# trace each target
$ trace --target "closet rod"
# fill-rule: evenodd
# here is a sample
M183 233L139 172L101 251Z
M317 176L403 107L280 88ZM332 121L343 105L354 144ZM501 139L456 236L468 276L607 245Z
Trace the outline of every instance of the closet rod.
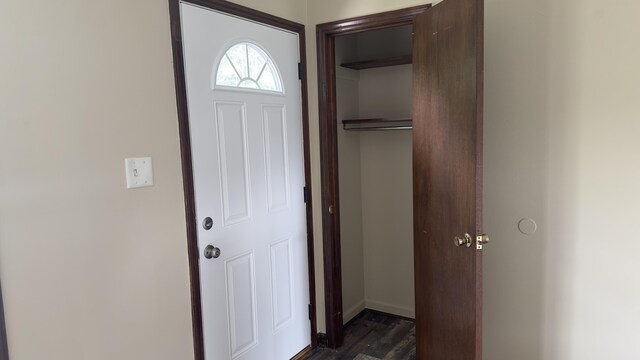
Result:
M353 131L398 130L412 130L412 119L383 119L379 118L377 119L365 119L343 120L343 129L349 131Z

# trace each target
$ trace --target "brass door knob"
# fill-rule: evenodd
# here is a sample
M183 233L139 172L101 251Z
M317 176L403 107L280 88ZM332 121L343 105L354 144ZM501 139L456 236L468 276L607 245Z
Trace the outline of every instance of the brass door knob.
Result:
M470 247L471 247L472 241L472 240L471 236L467 233L464 233L466 234L462 237L460 237L456 236L454 239L454 244L459 247L463 246Z
M467 247L471 247L473 243L473 238L467 233L462 237L455 236L454 241L455 246L461 247L463 246ZM481 250L484 244L487 244L489 241L489 236L486 234L482 234L475 237L476 247L477 250Z

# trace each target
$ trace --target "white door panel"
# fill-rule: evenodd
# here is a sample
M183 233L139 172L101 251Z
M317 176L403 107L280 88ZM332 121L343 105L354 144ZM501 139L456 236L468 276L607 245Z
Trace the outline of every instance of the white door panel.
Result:
M280 360L290 358L310 343L310 329L307 315L309 299L305 205L303 196L304 168L300 83L297 75L298 52L298 36L292 33L187 4L181 4L182 29L197 216L205 354L207 359ZM217 66L229 48L245 41L260 49L273 60L274 68L256 65L248 70L236 69L238 74L255 76L275 71L274 79L281 78L283 92L266 90L238 89L215 85ZM220 257L206 260L202 250L210 244L221 249ZM204 217L212 217L214 225L210 231L202 227ZM247 79L250 86L260 87L262 83Z

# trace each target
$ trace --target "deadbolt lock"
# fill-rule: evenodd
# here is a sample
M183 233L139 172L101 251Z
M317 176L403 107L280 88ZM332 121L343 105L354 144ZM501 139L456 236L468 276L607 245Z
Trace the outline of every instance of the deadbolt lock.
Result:
M210 230L213 226L213 220L211 217L206 217L203 221L202 223L202 227L206 230Z

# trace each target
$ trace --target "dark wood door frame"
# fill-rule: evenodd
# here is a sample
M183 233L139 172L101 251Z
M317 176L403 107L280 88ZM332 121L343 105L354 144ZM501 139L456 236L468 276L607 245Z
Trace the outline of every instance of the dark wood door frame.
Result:
M174 71L182 164L183 188L185 199L185 212L187 228L187 244L189 264L192 322L192 328L194 340L194 352L196 360L204 360L204 341L203 332L199 264L199 255L197 241L197 231L195 207L195 200L186 89L179 3L185 2L293 32L298 34L299 42L301 84L302 116L305 168L305 185L307 189L311 189L311 172L309 138L308 93L306 59L305 30L304 25L223 0L169 0L169 6L174 66ZM308 267L310 307L311 348L317 347L317 330L315 294L314 257L313 250L312 205L311 192L307 191L306 215L307 227Z
M4 359L9 360L7 336L5 320L2 293L2 288L0 282L0 359Z
M327 343L329 347L340 347L343 339L343 315L341 269L340 224L339 203L337 125L336 83L335 64L335 37L374 30L413 24L413 19L432 5L426 4L409 8L316 25L317 47L319 107L319 120L321 167L323 248L323 254Z

